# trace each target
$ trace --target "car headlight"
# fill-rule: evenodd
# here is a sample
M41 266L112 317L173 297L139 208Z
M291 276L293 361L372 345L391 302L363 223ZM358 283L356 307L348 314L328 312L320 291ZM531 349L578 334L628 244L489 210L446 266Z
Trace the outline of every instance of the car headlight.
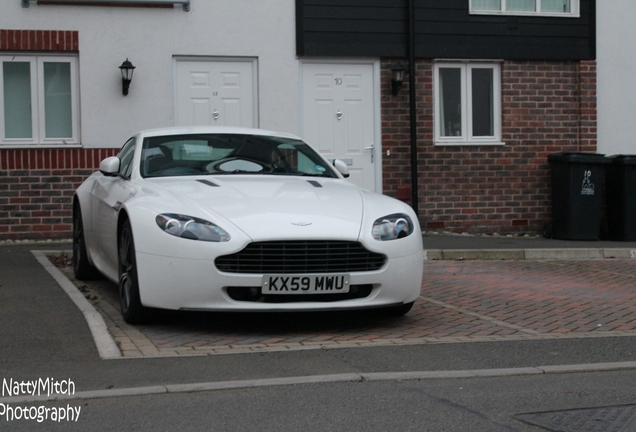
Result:
M378 219L373 223L372 234L375 239L383 241L392 240L406 237L413 232L414 228L411 218L404 214L393 214Z
M211 222L201 219L189 216L177 214L159 214L155 219L158 226L165 232L178 237L195 240L215 242L226 242L230 240L230 235L224 230Z

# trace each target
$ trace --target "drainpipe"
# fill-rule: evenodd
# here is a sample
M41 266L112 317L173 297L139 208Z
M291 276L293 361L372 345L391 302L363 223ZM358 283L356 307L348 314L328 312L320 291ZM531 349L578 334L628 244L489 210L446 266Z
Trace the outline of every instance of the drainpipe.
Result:
M409 0L409 33L408 46L409 66L410 118L411 154L411 180L412 206L417 216L419 216L418 191L418 173L417 150L417 124L415 76L415 25L414 0Z

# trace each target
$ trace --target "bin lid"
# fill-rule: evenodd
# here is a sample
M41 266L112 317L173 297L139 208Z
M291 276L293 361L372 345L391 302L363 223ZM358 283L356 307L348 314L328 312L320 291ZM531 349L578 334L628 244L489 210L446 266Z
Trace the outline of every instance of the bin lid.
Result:
M611 162L612 164L623 165L636 165L636 155L615 155L611 156L608 156L608 158Z
M551 162L563 162L580 163L603 164L607 164L611 162L604 154L589 153L579 152L562 152L560 153L553 153L548 156L548 160Z

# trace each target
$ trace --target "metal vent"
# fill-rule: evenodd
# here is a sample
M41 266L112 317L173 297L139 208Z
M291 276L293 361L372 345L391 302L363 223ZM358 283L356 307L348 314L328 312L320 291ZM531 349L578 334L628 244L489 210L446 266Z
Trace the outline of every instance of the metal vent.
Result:
M358 242L336 241L274 241L252 243L240 252L230 255L218 257L215 261L216 266L220 271L232 273L261 274L294 274L317 273L345 273L371 271L382 269L386 261L387 256L369 251Z

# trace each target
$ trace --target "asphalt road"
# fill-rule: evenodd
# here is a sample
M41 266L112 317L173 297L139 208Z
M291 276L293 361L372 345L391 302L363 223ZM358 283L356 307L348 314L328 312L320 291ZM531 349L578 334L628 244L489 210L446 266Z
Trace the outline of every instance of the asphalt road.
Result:
M102 431L122 430L185 431L362 431L539 431L543 429L514 418L520 414L585 407L623 404L627 401L634 402L634 373L630 372L570 374L547 376L438 380L339 383L281 386L207 392L96 399L44 404L48 407L80 408L80 419L76 422L62 421L58 429ZM41 423L25 420L2 424L2 430L44 430L52 430L53 422ZM596 418L590 422L596 429L583 430L611 430L611 420L602 424L596 409Z
M3 385L0 397L0 430L131 430L294 431L298 430L397 431L529 431L544 430L515 419L518 414L636 404L636 375L635 370L573 373L513 373L510 368L539 368L552 366L626 362L636 361L636 339L632 336L492 342L454 343L381 347L327 349L188 357L100 359L83 316L34 259L30 251L34 246L0 247L0 377ZM72 380L80 395L92 391L106 391L103 398L75 398L58 402L2 400L7 397L6 380L31 380L48 377L58 380ZM140 395L135 389L182 384L233 382L272 379L259 385L195 392L192 386L181 392ZM80 408L79 421L7 420L6 408L31 408L30 413L57 407L66 412ZM411 379L406 375L391 376L387 373L476 371L482 369L509 371L500 377L443 378ZM339 382L290 384L294 377L324 376L353 377ZM379 380L354 377L384 372ZM131 396L117 396L114 390L130 391ZM596 425L604 425L597 415Z

